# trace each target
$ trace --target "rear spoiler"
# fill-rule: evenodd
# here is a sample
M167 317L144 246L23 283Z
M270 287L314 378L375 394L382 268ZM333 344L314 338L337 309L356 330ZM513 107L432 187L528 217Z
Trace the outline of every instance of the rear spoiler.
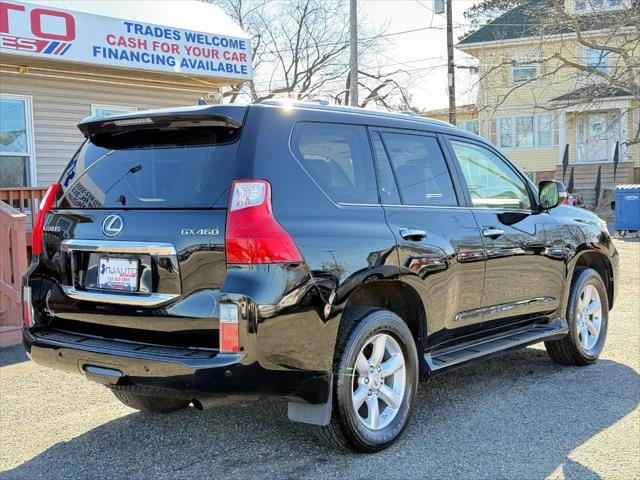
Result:
M136 129L156 128L160 127L167 128L210 127L225 127L233 129L241 129L247 107L231 106L206 106L204 107L191 107L179 109L148 110L107 117L88 117L78 124L78 128L87 139L96 134L113 133Z

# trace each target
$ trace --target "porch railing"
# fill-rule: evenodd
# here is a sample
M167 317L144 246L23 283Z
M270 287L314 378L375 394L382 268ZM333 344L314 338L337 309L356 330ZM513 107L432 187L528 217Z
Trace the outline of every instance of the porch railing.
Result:
M26 188L0 188L0 200L21 213L26 215L25 224L25 238L28 246L31 244L31 229L35 222L42 199L46 192L47 188L35 187L28 187Z
M21 278L27 268L27 253L25 229L26 216L0 200L0 347L16 344L20 342L22 317Z

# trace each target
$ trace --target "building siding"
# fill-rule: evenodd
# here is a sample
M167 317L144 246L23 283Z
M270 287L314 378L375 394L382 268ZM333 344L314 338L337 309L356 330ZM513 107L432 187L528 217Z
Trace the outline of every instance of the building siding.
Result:
M137 107L138 110L196 104L199 97L211 88L204 87L199 95L192 85L183 91L176 83L176 90L158 88L145 83L128 80L124 86L118 79L105 78L104 81L84 81L80 78L61 75L56 77L46 77L24 74L3 72L1 82L2 86L1 91L5 94L27 95L32 97L33 120L35 143L35 166L38 186L46 186L57 181L68 161L83 141L83 137L76 126L80 120L91 115L91 104Z
M504 150L507 155L528 171L551 171L561 160L565 144L569 144L569 161L576 161L575 117L571 109L551 100L585 86L588 82L578 71L567 68L560 68L560 61L553 57L557 52L566 58L580 60L579 53L582 46L573 38L550 38L543 41L536 36L514 43L478 45L466 48L462 45L464 51L479 59L480 85L477 103L482 135L497 144L496 120L500 115L551 112L554 116L554 130L558 129L558 117L566 111L564 142L554 135L554 148L547 150ZM629 102L627 121L627 141L631 142L633 133L637 130L640 123L640 103L635 99L594 99L573 109L588 111L608 110L611 102ZM515 86L512 79L512 61L519 59L532 61L537 58L546 59L540 63L540 80ZM640 144L627 145L626 161L633 162L636 168L640 168ZM624 36L614 37L613 42L624 42ZM640 52L637 48L634 52L634 57Z

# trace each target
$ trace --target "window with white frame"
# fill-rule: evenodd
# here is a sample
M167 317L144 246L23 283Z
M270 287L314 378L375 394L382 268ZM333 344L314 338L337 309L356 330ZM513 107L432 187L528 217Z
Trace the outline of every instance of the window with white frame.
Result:
M29 187L35 182L35 157L33 135L33 124L31 98L26 96L3 94L0 97L0 146L0 187Z
M520 60L522 61L517 61L512 65L512 69L511 74L513 84L522 83L536 79L539 76L540 66L538 63L534 63L530 60Z
M548 147L549 148L553 146L553 131L552 116L549 114L542 115L538 115L535 117L536 121L536 126L535 131L537 140L535 145L540 148Z
M577 56L583 65L604 74L610 74L613 64L613 53L607 50L595 49L582 46L578 46L578 51ZM599 77L588 72L583 72L584 77L592 78Z
M590 13L602 11L610 11L621 10L625 8L624 1L622 0L573 0L573 12L579 14Z
M550 114L540 114L536 115L503 116L498 118L498 126L499 144L501 148L514 149L552 148L553 143L553 129L552 118Z
M123 114L137 111L137 108L132 106L123 106L107 105L103 105L91 104L91 116L103 117L112 115Z
M467 120L463 121L458 121L457 124L458 128L475 134L479 134L479 121L477 120Z

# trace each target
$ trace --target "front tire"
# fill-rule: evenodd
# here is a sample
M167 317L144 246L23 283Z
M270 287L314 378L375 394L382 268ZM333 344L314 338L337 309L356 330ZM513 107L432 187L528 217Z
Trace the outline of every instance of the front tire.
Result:
M418 382L418 358L415 341L406 323L398 316L387 310L363 310L358 308L346 313L343 317L335 352L332 417L328 426L317 427L318 436L324 441L334 447L368 453L379 451L395 443L408 423L414 406Z
M569 332L563 339L545 342L546 349L552 360L562 365L579 366L587 365L597 360L603 350L607 333L609 307L606 289L600 275L592 268L583 268L575 272L569 297L567 312L567 320L569 324Z

